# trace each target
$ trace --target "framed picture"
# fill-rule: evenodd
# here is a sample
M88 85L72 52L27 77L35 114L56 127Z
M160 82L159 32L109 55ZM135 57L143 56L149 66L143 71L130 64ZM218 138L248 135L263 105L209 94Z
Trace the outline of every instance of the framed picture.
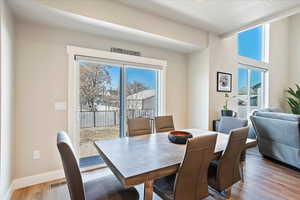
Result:
M232 74L228 73L221 72L217 72L217 92L232 92Z

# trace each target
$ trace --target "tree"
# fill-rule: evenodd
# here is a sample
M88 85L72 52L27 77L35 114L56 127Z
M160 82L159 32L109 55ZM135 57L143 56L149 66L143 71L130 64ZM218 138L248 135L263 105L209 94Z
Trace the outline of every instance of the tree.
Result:
M111 78L109 72L107 71L107 67L104 66L100 64L88 62L81 62L80 65L80 96L81 96L80 100L81 110L84 105L87 105L89 110L92 111L97 111L97 105L103 103L105 103L105 97L110 94L108 94L108 89L106 88L109 88L111 84Z
M135 82L131 82L127 84L127 96L134 94L135 94L141 91L146 90L149 88L143 84L145 83L142 83L137 81L133 81Z

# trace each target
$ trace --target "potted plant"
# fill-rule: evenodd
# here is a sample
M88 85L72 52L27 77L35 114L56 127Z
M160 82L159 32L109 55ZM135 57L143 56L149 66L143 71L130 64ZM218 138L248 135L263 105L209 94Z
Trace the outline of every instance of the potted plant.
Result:
M292 112L295 114L300 115L300 88L298 84L296 84L296 90L294 90L291 88L289 88L287 92L290 94L290 97L287 97L288 103L290 107Z
M225 103L222 110L221 111L221 116L225 116L236 117L236 112L233 112L235 111L229 109L228 104L231 99L228 93L225 93L224 95L225 99Z

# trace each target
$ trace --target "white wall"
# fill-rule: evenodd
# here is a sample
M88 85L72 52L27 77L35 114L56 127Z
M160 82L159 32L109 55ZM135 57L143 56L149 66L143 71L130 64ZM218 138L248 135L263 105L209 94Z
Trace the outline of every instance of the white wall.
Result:
M293 16L289 18L289 68L289 75L288 73L289 79L289 87L291 87L295 88L295 84L296 84L300 85L300 36L300 14Z
M288 86L288 82L290 78L288 74L289 68L289 20L288 18L281 20L277 21L270 24L270 53L269 82L269 103L270 107L280 107L287 111L287 105L285 100L287 87Z
M209 63L210 53L209 48L198 52L191 53L188 58L188 127L195 128L208 129L209 125L209 81L210 77L209 75L210 71L209 67L210 67Z
M1 157L0 164L0 199L4 199L7 198L9 188L11 184L13 177L13 162L14 140L14 79L13 56L13 46L14 34L13 19L5 0L0 0L0 15L1 19L0 26L0 48L1 66L0 70L1 74L1 116L0 149Z
M96 36L47 26L37 25L25 22L19 22L16 26L16 117L16 167L15 174L16 178L24 177L51 171L61 169L61 163L56 146L56 135L57 131L67 129L67 112L55 112L54 107L55 102L67 101L68 77L68 59L66 49L66 45L72 45L109 51L111 47L118 47L140 51L144 57L163 59L168 60L167 75L167 93L166 97L167 107L167 113L173 114L176 127L179 129L187 127L187 91L186 93L187 62L186 55L173 52L162 49L143 46ZM32 160L32 154L34 150L39 150L41 154L41 159L37 160Z
M210 45L211 50L210 63L210 92L209 90L210 96L210 118L209 116L210 124L210 128L212 125L212 120L220 118L220 111L223 107L224 103L224 93L220 92L217 92L216 87L217 89L217 72L226 72L232 74L232 92L228 95L232 96L236 95L237 87L237 72L238 66L237 45L237 41L236 36L228 38L221 39L214 35L210 35ZM236 101L230 101L229 104L229 108L234 110Z

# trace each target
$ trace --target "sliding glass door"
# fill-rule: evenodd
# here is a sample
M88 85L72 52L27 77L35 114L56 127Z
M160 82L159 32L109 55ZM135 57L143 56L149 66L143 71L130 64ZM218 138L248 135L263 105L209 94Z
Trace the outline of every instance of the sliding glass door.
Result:
M103 163L93 143L98 140L102 140L111 139L126 135L126 122L128 118L144 117L148 117L152 118L158 114L159 108L159 94L158 79L159 71L154 69L148 69L135 66L130 66L123 64L113 64L84 60L78 61L79 67L79 102L80 106L79 117L80 129L79 154L81 167L86 167Z
M99 63L95 62L82 61L79 62L80 72L80 111L79 115L80 121L80 142L79 147L80 159L80 163L83 167L99 163L98 153L93 144L94 141L115 138L120 136L120 93L121 67L117 65Z
M154 70L142 69L137 68L129 66L126 66L126 110L127 118L148 117L152 118L157 115L158 109L158 97L157 76L158 72Z

